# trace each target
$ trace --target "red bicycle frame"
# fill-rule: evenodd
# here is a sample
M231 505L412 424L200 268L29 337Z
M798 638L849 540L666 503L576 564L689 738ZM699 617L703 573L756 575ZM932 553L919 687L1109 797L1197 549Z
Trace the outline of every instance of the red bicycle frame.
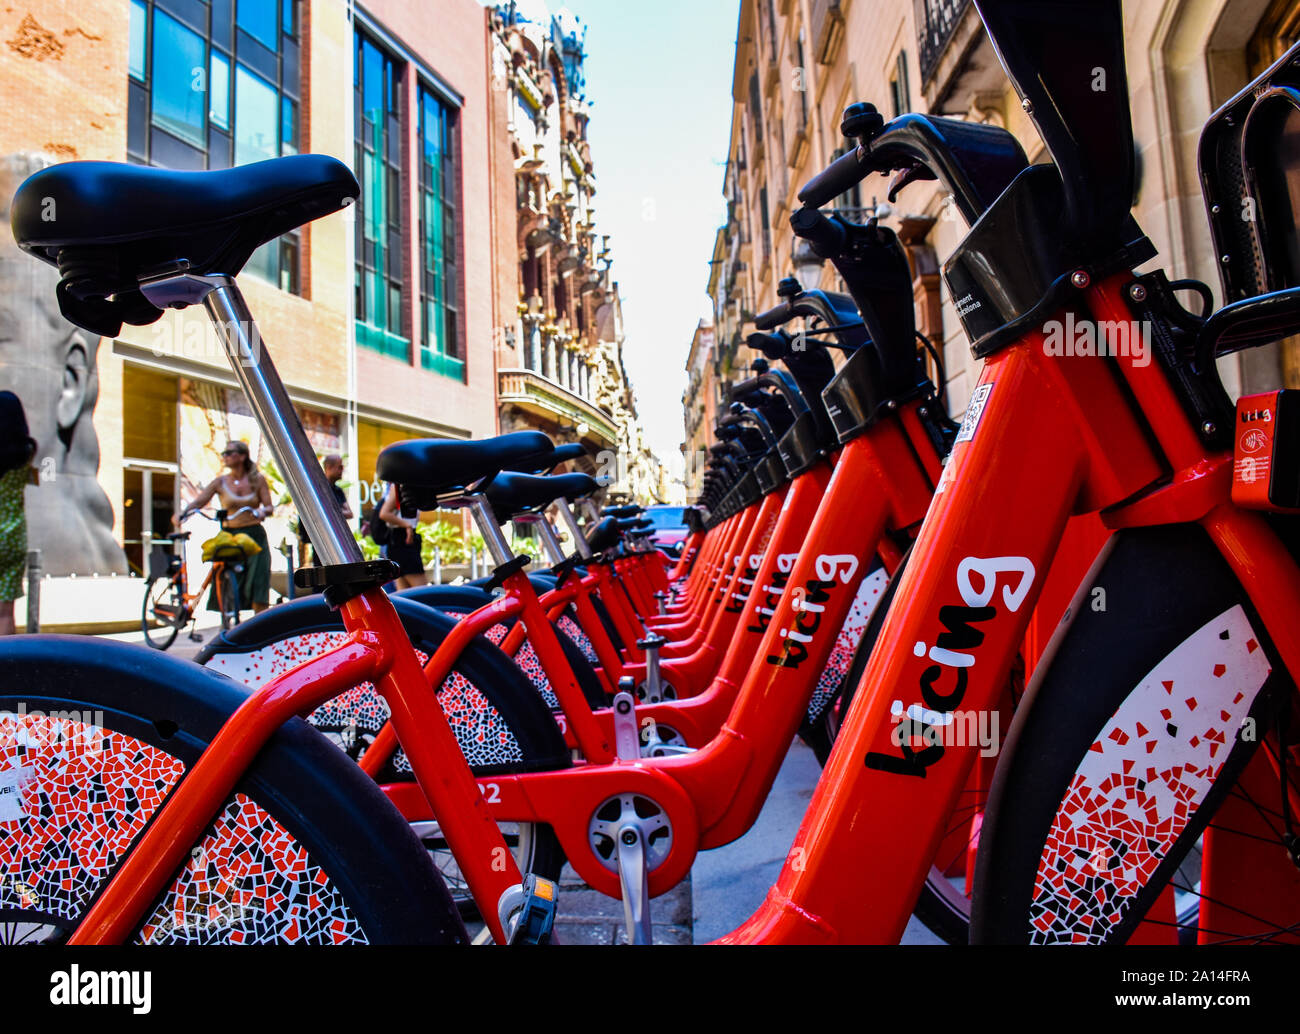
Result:
M1048 356L1041 331L1033 331L987 360L977 389L987 394L972 433L954 449L887 619L780 878L757 913L723 941L758 943L897 942L979 748L935 746L923 753L895 744L890 718L895 699L940 711L993 709L1070 514L1101 510L1110 528L1199 521L1235 571L1288 669L1300 672L1300 569L1259 515L1234 508L1229 499L1231 455L1206 455L1157 364L1137 366L1125 352L1114 367L1093 357ZM1090 288L1086 301L1099 322L1129 320L1122 296L1132 276L1120 274ZM963 623L970 634L961 654L933 645ZM1149 426L1135 412L1124 388L1131 392ZM888 894L864 894L863 887L888 888Z

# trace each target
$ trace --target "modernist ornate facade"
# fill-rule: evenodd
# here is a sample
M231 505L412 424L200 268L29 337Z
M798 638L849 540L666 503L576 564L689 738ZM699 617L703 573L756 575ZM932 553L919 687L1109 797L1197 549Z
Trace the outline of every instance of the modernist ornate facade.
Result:
M541 0L503 4L490 13L493 121L496 134L495 179L497 193L503 197L509 171L515 206L513 217L499 206L495 226L499 251L497 277L497 355L501 431L535 427L562 440L581 439L588 447L592 466L612 475L611 496L641 496L657 467L645 446L622 360L624 334L617 282L612 277L609 238L599 232L595 216L596 177L587 137L589 114L583 70L585 26L564 8L552 15Z

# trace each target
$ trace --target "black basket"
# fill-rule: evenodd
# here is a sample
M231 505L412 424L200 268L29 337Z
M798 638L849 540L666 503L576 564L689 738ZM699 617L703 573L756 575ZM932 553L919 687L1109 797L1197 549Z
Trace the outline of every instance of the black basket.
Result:
M160 544L153 544L148 559L148 577L152 579L170 577L181 565L180 558Z
M1225 304L1286 288L1300 286L1300 148L1294 142L1300 133L1300 42L1260 76L1215 112L1202 131L1199 147L1200 176L1225 297Z

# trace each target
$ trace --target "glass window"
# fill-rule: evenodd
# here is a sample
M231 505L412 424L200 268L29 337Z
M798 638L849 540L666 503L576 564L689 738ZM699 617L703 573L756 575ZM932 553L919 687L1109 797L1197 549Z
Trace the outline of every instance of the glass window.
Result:
M293 154L297 153L297 105L287 97L282 97L281 102L281 130L280 134L282 155Z
M218 169L294 153L300 149L299 74L297 0L129 0L128 156L134 161L181 169ZM245 267L249 272L298 291L299 233L294 230L263 250ZM246 34L238 44L236 28Z
M276 92L270 84L238 65L235 77L235 164L239 165L277 157L278 117Z
M419 184L421 283L421 316L420 339L423 365L451 376L463 376L463 365L457 327L457 313L454 186L455 178L454 146L455 134L454 115L430 90L422 88L420 92L419 119L419 137L421 144Z
M214 49L211 54L209 76L209 119L212 125L223 130L229 130L230 126L229 116L230 64L228 60Z
M128 65L130 77L143 82L146 76L147 26L148 13L144 4L138 0L132 0L129 21L129 54Z
M236 11L236 25L241 29L273 51L278 50L277 17L278 0L238 0Z
M206 66L204 39L160 10L154 10L153 85L151 98L154 123L196 147L204 147L204 71Z
M400 132L401 118L401 65L364 34L357 33L354 57L354 84L357 119L354 166L362 189L355 237L357 272L356 313L358 343L409 362L410 338L404 335L404 303L405 281L402 264L403 217Z

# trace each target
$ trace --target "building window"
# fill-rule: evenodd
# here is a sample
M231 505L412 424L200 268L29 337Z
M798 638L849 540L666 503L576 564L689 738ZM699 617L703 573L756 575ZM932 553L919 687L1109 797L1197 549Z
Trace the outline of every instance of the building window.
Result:
M907 55L905 50L900 50L896 62L895 73L890 82L893 116L896 117L910 110L910 87L908 75Z
M402 215L402 165L401 104L402 66L361 32L357 32L354 71L356 124L355 167L362 190L357 209L355 302L357 343L405 361L410 361L410 337L403 334Z
M459 339L456 216L456 132L455 113L442 104L430 90L421 87L419 109L419 137L421 149L419 188L421 275L421 366L463 381L465 366Z
M299 53L297 0L130 0L128 70L128 158L135 162L185 170L221 169L297 152L301 79ZM295 294L299 289L299 234L296 230L257 249L244 269Z
M762 249L764 266L768 261L771 254L772 247L771 230L767 188L765 184L760 190L760 210L762 241Z

